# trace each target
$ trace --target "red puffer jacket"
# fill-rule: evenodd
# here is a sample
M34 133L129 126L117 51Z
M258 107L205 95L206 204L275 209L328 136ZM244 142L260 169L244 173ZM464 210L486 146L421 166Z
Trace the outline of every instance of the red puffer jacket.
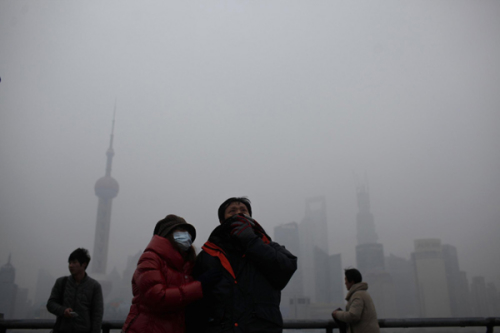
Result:
M133 298L131 308L122 330L128 333L160 333L164 332L175 333L185 333L185 305L202 298L202 292L201 283L193 280L191 274L193 263L184 261L181 255L172 245L168 239L155 235L140 258L132 280Z

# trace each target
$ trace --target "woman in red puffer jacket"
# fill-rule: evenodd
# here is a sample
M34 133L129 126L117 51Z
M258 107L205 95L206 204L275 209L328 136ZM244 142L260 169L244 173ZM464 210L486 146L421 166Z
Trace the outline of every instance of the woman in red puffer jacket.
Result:
M191 244L196 236L196 229L182 218L175 215L169 215L164 219L158 222L155 228L153 237L138 262L132 281L133 298L131 308L121 332L132 333L160 333L164 332L175 333L185 333L185 306L203 297L201 282L193 280L191 273L195 257L195 251Z

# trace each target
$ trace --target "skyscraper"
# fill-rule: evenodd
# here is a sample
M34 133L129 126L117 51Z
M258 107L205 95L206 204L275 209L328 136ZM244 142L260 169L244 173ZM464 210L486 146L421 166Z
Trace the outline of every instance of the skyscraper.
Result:
M357 198L358 212L356 217L357 227L357 244L372 244L377 243L378 237L375 230L375 226L373 214L371 213L371 209L369 191L368 186L364 185L359 185L356 192Z
M368 186L364 185L358 185L356 191L358 210L356 218L357 234L356 258L357 267L360 271L364 279L369 285L369 289L378 313L379 317L384 318L395 316L397 310L395 300L395 292L393 280L389 273L385 271L385 265L383 245L377 242L378 238L375 229L374 217L370 209L370 199Z
M274 238L276 242L284 246L294 255L299 256L299 238L298 225L296 222L292 222L282 225L278 226L274 228ZM302 275L300 271L295 272L284 291L284 295L289 296L293 298L303 296L303 286Z
M356 217L357 235L356 257L358 269L363 273L367 273L373 270L383 270L385 266L384 263L384 254L382 244L377 243L378 238L375 229L374 217L370 210L370 200L368 186L358 186L356 192L357 196L358 212Z
M443 258L446 271L447 281L450 300L450 306L451 312L454 317L465 317L469 316L471 312L470 305L470 297L468 285L465 272L460 271L457 251L455 247L447 244L443 244L442 247Z
M297 319L297 314L296 308L297 306L297 300L303 297L303 289L302 272L299 268L294 274L282 292L281 297L281 303L280 307L284 318L291 319ZM296 222L292 222L277 226L274 229L274 240L278 243L286 247L290 252L296 256L299 256L299 236L298 225Z
M304 295L310 297L312 303L317 302L317 294L325 289L317 285L317 275L322 273L325 267L317 267L317 261L315 258L319 251L328 256L328 237L326 215L326 199L322 196L311 198L306 200L305 216L299 226L300 254L298 270L302 272Z
M446 271L441 243L440 239L419 239L414 241L415 251L412 256L414 262L419 302L420 314L423 317L451 317L450 302Z
M318 196L306 200L305 215L298 228L299 234L299 251L295 254L299 257L298 261L299 265L297 273L300 275L303 282L303 288L304 296L309 298L310 302L314 304L334 304L343 303L343 278L340 254L332 255L329 254L328 237L328 230L326 212L326 200L324 196Z
M98 205L96 223L94 246L92 261L91 260L92 268L91 273L102 274L106 274L108 253L111 215L112 205L112 200L117 196L119 189L119 185L117 181L111 177L112 161L114 154L113 146L114 128L114 124L115 120L113 115L112 127L109 147L106 153L107 159L106 163L105 176L98 179L95 185L95 193L98 198Z
M0 268L0 313L4 313L4 319L12 319L14 315L16 298L18 290L18 286L15 283L15 278L16 272L14 267L11 263L11 255L9 255L7 264L6 264Z
M393 316L400 318L414 318L419 316L419 310L414 268L412 261L407 259L390 254L388 257L385 257L385 270L389 273L393 280L394 290L397 312Z
M473 309L475 316L486 316L484 317L490 316L490 311L488 301L489 296L488 295L487 285L484 277L480 276L474 276L471 283L470 287L471 297Z
M51 290L54 284L55 279L49 272L44 269L39 269L38 274L36 285L36 291L34 299L34 305L37 307L45 307L46 304L51 292Z

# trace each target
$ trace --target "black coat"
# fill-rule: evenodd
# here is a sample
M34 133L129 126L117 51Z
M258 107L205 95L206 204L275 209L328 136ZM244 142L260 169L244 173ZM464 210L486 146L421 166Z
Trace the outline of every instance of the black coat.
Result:
M203 299L188 309L187 320L188 332L218 332L266 332L273 333L282 332L283 321L279 307L281 296L281 290L285 287L297 268L297 258L282 246L272 241L261 228L260 237L256 235L248 244L246 249L242 248L238 240L230 236L230 227L228 223L224 223L213 231L197 258L193 272L194 279L210 269L222 269L222 278L212 287L204 292Z
M90 332L94 333L101 332L101 326L103 315L103 298L101 285L95 280L85 274L85 276L78 285L71 275L66 278L66 283L63 282L66 277L59 277L56 281L46 306L49 312L59 317L63 317L59 330L63 332ZM63 316L66 308L72 308L79 316L72 318L67 318Z

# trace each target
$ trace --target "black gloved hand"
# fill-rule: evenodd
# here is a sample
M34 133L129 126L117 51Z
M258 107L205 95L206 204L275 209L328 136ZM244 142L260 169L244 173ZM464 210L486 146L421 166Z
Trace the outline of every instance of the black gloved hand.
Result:
M207 271L202 274L195 279L200 282L202 286L203 294L204 294L214 286L222 277L222 272L219 268L215 268Z
M256 235L252 227L256 225L255 224L254 220L248 216L239 214L232 217L233 222L230 224L231 229L230 234L238 239L242 245L246 247L251 240L255 239L257 235Z
M249 216L244 214L236 214L226 219L223 223L223 224L227 224L226 223L231 225L234 222L238 221L242 222L246 222L250 223L252 227L255 226L255 220Z

